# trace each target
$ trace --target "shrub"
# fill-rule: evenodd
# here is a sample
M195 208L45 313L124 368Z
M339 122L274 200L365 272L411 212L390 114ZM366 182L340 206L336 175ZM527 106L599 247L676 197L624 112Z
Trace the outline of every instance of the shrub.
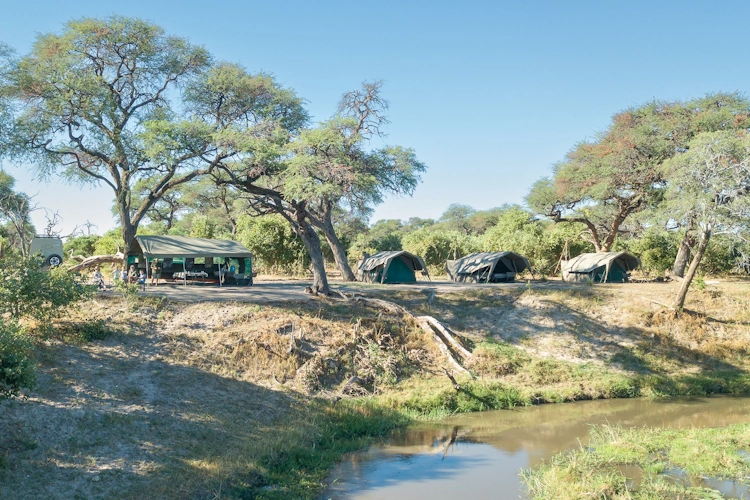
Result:
M92 291L76 282L75 277L62 268L47 270L42 269L42 259L37 256L28 258L5 258L0 261L0 313L10 313L13 318L32 318L43 324L58 316L68 307L90 296Z
M274 272L292 273L304 271L309 264L309 257L303 243L296 235L287 221L281 215L268 215L261 217L242 216L238 222L237 239L254 254L254 266Z
M423 227L405 236L402 241L404 250L422 257L428 266L444 266L446 260L459 258L478 250L478 243L475 238L456 231L438 229L431 227Z
M16 397L21 388L33 388L35 380L34 366L30 357L31 345L23 330L15 322L5 323L0 318L0 400Z
M557 224L540 221L534 218L531 213L519 207L513 207L506 210L499 216L497 224L488 230L482 237L482 251L510 251L528 258L534 272L538 272L543 275L552 274L566 247L570 255L574 256L591 250L593 246L581 237L583 228L581 224Z

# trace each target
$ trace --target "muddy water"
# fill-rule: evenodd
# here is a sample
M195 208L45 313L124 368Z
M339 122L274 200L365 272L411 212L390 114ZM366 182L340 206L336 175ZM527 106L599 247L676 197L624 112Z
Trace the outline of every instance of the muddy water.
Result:
M410 499L449 500L464 499L508 499L525 498L518 474L520 469L536 465L558 452L586 442L590 425L607 423L625 426L686 427L718 427L738 423L750 422L750 398L716 397L657 400L640 399L592 401L469 414L455 417L436 425L423 425L411 428L397 434L387 443L351 457L337 468L330 477L330 488L319 498L341 500ZM720 489L729 498L747 497L746 488L730 483Z

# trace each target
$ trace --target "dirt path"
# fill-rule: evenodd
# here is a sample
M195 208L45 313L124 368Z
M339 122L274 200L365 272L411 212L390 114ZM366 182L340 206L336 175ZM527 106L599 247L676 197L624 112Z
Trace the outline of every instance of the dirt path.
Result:
M170 359L171 344L179 341L178 337L163 331L149 332L139 325L133 325L127 333L117 333L105 341L71 346L50 342L39 350L38 388L29 399L0 403L0 498L46 499L141 498L214 498L221 481L211 477L211 469L220 460L241 460L231 451L240 445L245 448L293 402L283 393L180 364ZM139 313L146 317L151 313L144 309Z

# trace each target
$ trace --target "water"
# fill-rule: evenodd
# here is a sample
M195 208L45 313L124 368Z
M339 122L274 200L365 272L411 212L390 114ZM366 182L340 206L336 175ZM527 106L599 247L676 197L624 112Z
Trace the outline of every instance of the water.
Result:
M733 424L750 422L750 398L715 397L711 398L681 398L661 400L634 399L591 401L468 414L451 418L438 424L414 426L395 435L389 442L352 456L335 469L330 477L331 486L320 498L336 500L415 499L443 500L525 498L518 474L520 469L534 466L558 452L586 443L590 425L607 423L624 426L685 427L719 427ZM696 478L675 478L687 484L702 485L718 489L729 498L748 498L748 488L730 481ZM634 481L640 480L638 468L631 473Z

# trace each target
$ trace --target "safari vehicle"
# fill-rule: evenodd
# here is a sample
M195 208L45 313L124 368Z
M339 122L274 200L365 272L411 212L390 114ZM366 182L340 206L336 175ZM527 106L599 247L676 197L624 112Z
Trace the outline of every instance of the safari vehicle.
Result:
M45 266L56 267L61 265L63 261L63 243L60 237L56 236L37 236L32 239L30 250L32 255L37 254L41 254L44 259Z

